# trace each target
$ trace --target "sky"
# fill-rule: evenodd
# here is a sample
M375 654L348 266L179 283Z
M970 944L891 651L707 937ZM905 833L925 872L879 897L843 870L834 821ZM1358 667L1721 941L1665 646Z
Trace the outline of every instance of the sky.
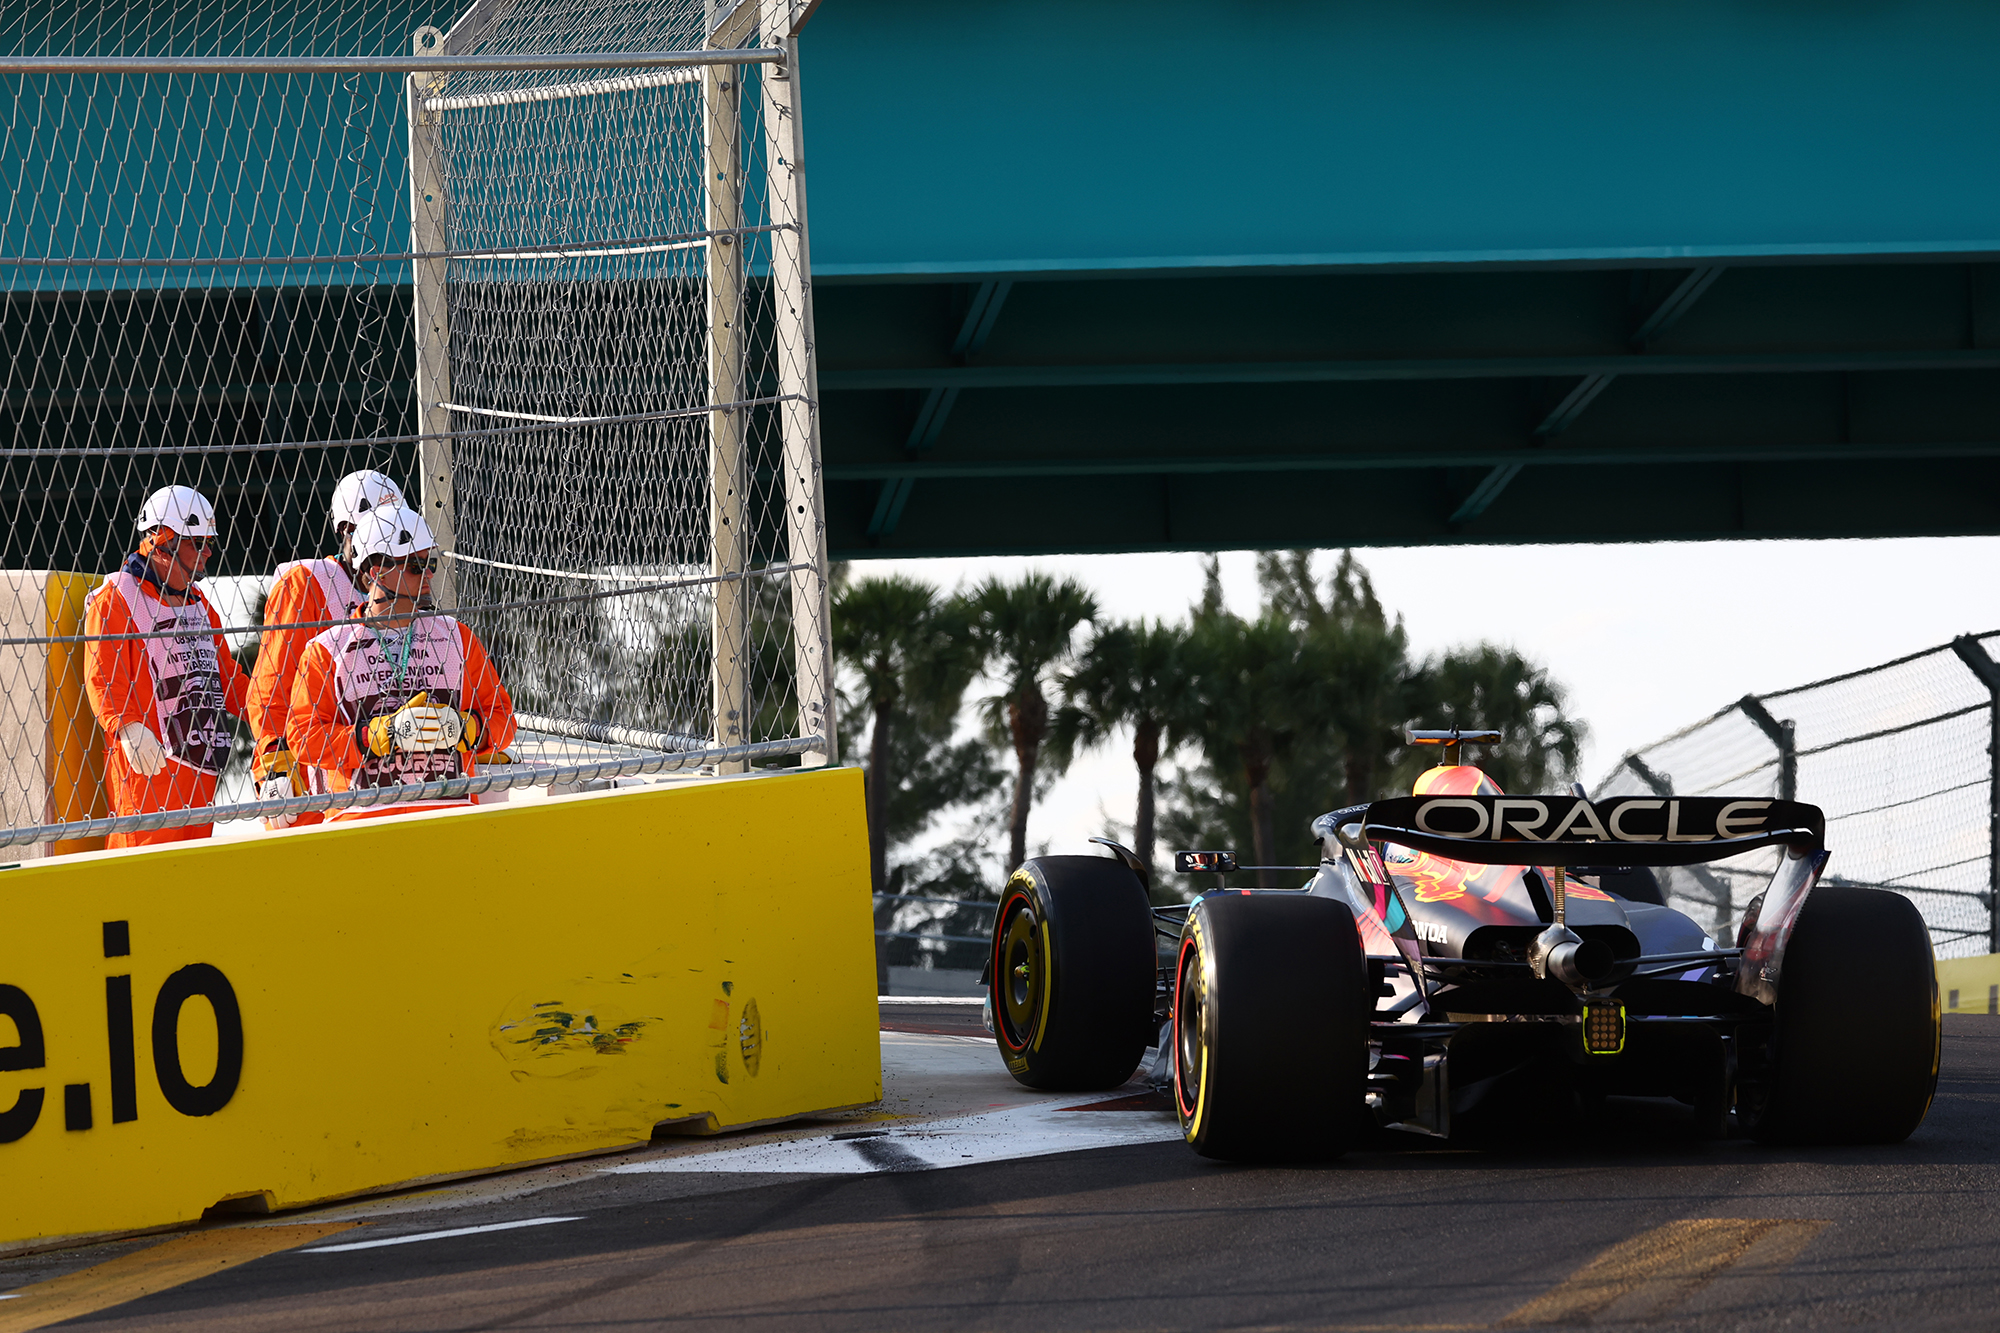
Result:
M1987 590L1982 572L2000 568L2000 537L1834 541L1763 541L1602 545L1372 548L1356 551L1389 615L1403 618L1416 657L1481 640L1511 647L1549 670L1568 692L1570 713L1588 723L1581 777L1592 784L1623 754L1691 723L1748 693L1764 693L1885 661L1968 633L2000 629L2000 595ZM853 577L895 572L930 580L949 591L989 573L1012 579L1030 568L1071 575L1093 588L1107 617L1183 619L1201 589L1200 555L1178 554L856 561ZM1030 851L1087 852L1086 838L1133 819L1136 785L1129 736L1081 757L1032 812ZM1254 552L1221 554L1224 595L1231 609L1253 614L1257 604ZM1339 553L1321 552L1314 567L1322 579Z

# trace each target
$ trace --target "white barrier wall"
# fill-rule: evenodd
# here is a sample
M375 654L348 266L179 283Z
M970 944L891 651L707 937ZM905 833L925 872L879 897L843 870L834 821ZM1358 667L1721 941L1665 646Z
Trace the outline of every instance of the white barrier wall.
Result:
M0 652L0 827L20 827L100 817L108 813L103 790L103 738L85 699L82 644L30 644ZM31 640L81 634L84 599L100 577L54 571L0 571L0 638ZM0 850L0 859L12 860L103 848L102 837Z

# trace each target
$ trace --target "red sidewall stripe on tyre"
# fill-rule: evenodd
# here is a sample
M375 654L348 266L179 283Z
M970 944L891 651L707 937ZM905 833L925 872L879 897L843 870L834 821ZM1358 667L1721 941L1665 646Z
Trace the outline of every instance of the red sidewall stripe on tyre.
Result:
M996 921L993 949L993 983L995 998L995 1030L1003 1047L1010 1052L1025 1053L1033 1046L1033 1033L1024 1034L1020 1045L1015 1044L1010 1035L1010 1024L1006 1010L1007 983L1003 960L1003 952L1011 925L1012 907L1017 899L1032 912L1035 906L1032 895L1018 888L1010 887L1004 896Z
M1190 951L1196 950L1196 940L1191 928L1183 940L1180 953L1177 959L1174 1004L1169 1027L1172 1040L1175 1044L1173 1058L1175 1099L1183 1121L1193 1117L1198 1107L1187 1104L1184 1095L1187 1073L1180 1058L1179 1043L1183 993L1188 973L1187 958Z

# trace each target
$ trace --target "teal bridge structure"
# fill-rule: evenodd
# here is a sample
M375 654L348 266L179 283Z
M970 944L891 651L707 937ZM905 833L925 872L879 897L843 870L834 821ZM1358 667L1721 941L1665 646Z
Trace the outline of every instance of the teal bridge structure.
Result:
M825 0L804 33L802 51L830 540L836 556L1396 544L1965 534L2000 530L2000 6L1966 0L1485 0L1084 3Z
M1978 534L2000 528L2000 6L1987 0L1056 0L822 0L801 34L800 59L829 539L834 558L1347 545ZM90 502L113 472L47 451L170 436L191 447L395 433L415 419L407 265L350 299L309 268L101 294L102 311L63 294L127 278L10 268L0 331L8 346L13 532L37 511L78 516L7 546L8 565L93 568L125 541L126 506ZM251 570L323 525L323 497L279 456L247 455L217 482L243 536L225 560ZM327 218L318 253L407 247L407 184L389 160ZM450 23L463 1L344 0L356 31ZM175 195L78 175L79 217L158 213ZM392 142L398 84L387 78L343 84L341 115ZM217 213L216 234L175 235L194 253L261 253L255 226ZM386 361L370 384L328 383L358 337L384 339ZM10 255L61 252L17 201L0 231ZM173 327L132 355L167 367L128 372L105 328ZM199 387L160 406L116 386L149 376ZM298 201L229 197L230 206L290 217ZM315 6L276 0L273 11L305 32ZM80 345L106 363L80 372L61 358ZM329 456L328 475L378 453ZM0 151L28 152L17 128Z

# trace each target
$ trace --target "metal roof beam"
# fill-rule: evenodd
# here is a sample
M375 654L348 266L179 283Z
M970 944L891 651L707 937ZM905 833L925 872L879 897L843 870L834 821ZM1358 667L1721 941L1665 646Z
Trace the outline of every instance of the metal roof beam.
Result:
M1826 464L1811 478L1792 467L1709 464L1685 468L1545 468L1533 478L1532 503L1497 502L1480 519L1454 531L1445 521L1452 504L1438 502L1441 472L1344 473L1333 492L1304 474L1070 478L1060 482L1029 476L928 482L913 499L892 539L871 543L863 534L875 483L829 482L828 542L836 558L896 555L1030 555L1062 552L1517 543L1587 543L1762 538L1839 538L1992 533L1992 496L2000 486L2000 454L1978 459L1916 460L1894 467L1868 462Z
M1635 350L1642 353L1671 326L1681 318L1724 271L1724 265L1694 268L1632 333L1631 342ZM1552 437L1567 429L1612 381L1613 375L1600 373L1586 376L1536 428L1533 434L1542 438Z
M1720 463L1802 463L1806 462L1989 458L2000 457L2000 439L1985 441L1861 444L1621 447L1615 445L1582 449L1536 449L1511 456L1496 450L1423 450L1253 455L1026 458L828 462L823 470L830 481L1149 475L1488 468L1497 471L1509 467L1670 465Z
M819 385L829 391L949 388L1038 388L1210 384L1411 381L1615 375L1661 375L1665 376L2000 369L2000 347L1909 351L1737 353L1654 355L1627 354L1433 359L1391 358L1327 361L928 367L822 370Z
M1642 349L1654 341L1683 316L1723 273L1726 265L1694 268L1674 290L1633 333L1631 340L1635 349Z
M961 358L976 355L984 346L1014 284L1012 280L990 280L981 283L976 291L951 349L953 356Z
M906 452L917 453L927 450L935 443L960 392L956 387L947 388L939 387L929 390L905 444Z
M1558 434L1565 430L1616 377L1608 374L1592 374L1585 376L1533 431L1536 436L1544 438Z
M1453 529L1483 514L1521 471L1526 464L1520 462L1509 462L1494 466L1450 516L1448 523Z
M1014 283L1010 280L989 280L978 285L951 348L952 357L961 361L983 350ZM936 442L961 390L956 386L939 386L930 388L905 445L906 454L917 455L929 450ZM915 476L905 475L885 480L867 529L867 537L878 539L894 533L914 486Z

